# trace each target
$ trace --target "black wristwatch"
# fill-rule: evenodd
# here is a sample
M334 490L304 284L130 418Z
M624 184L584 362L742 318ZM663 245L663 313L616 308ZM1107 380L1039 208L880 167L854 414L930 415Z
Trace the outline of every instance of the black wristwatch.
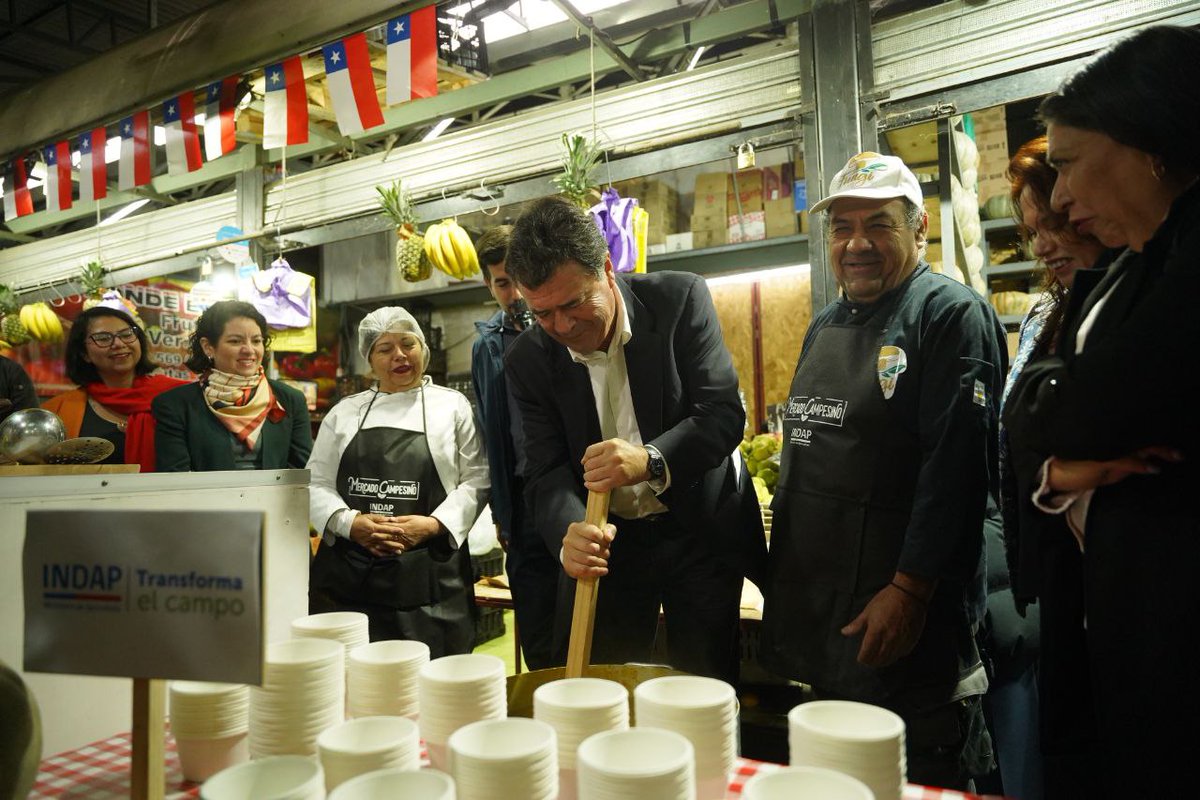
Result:
M648 455L647 471L650 477L650 481L660 481L664 479L666 471L666 466L665 461L661 453L654 447L648 445L644 447Z

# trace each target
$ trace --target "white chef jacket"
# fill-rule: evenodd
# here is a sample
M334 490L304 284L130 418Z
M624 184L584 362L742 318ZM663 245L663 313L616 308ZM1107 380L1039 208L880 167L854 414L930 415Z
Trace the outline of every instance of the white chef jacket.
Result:
M456 547L462 545L488 499L490 483L483 441L475 425L473 412L467 399L455 390L435 385L425 375L422 387L394 393L380 393L371 407L363 428L389 427L422 432L422 390L424 394L426 433L432 457L447 498L431 513L448 529ZM331 542L331 536L348 537L351 523L357 512L349 508L337 491L336 482L341 457L359 430L359 425L376 392L370 389L343 399L332 408L322 422L307 467L311 472L310 497L310 523Z

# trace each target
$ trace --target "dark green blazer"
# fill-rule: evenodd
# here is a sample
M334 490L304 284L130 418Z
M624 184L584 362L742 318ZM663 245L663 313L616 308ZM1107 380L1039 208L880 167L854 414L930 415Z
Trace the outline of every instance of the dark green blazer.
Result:
M152 402L152 412L157 424L155 434L156 472L235 470L231 433L216 418L205 402L200 384L192 383L161 393ZM305 468L313 445L309 416L303 394L275 380L269 380L270 387L287 414L278 422L264 421L259 440L259 469Z

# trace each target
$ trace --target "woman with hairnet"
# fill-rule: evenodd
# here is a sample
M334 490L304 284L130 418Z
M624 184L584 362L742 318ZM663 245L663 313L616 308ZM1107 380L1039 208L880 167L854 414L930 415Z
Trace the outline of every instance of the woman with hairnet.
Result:
M377 382L376 387L341 400L324 418L309 461L311 522L324 536L310 569L310 613L357 611L368 614L371 640L410 639L426 642L433 657L471 652L474 642L474 602L467 534L486 503L489 483L485 453L468 400L457 391L434 385L424 373L430 356L420 326L404 308L384 307L369 314L359 326L358 345Z

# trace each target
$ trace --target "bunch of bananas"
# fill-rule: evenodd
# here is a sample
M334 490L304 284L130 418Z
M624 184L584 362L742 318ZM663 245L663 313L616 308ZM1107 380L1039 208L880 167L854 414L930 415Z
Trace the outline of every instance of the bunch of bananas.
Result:
M64 334L63 326L59 317L44 301L21 306L19 313L19 319L33 338L43 342L52 343L62 341Z
M441 222L429 226L424 233L424 252L434 266L451 277L461 280L478 274L480 270L477 253L467 232L453 219L446 219Z

